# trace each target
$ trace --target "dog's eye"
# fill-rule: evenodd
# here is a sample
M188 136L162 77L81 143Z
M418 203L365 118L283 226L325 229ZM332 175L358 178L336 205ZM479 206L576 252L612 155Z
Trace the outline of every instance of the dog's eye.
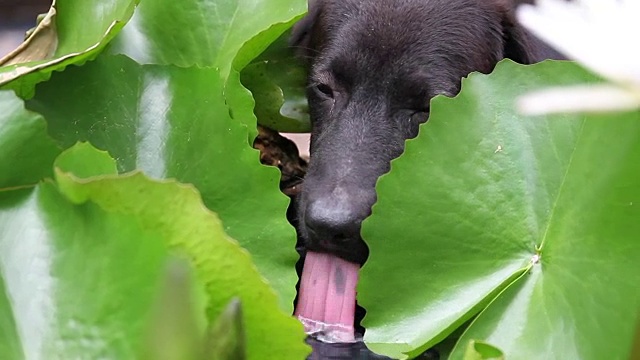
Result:
M315 89L320 95L326 97L331 98L335 97L332 89L329 85L321 83L320 83L316 85L315 84Z

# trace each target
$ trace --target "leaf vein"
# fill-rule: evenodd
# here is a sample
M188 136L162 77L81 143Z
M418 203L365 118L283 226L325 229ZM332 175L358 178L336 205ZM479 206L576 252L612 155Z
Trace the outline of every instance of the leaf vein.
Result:
M564 174L559 188L552 206L551 208L551 212L548 219L545 230L540 243L539 249L542 250L546 241L548 234L550 228L553 221L558 202L562 195L569 172L572 166L576 151L577 148L583 133L586 121L583 118L581 127L576 138L574 147L572 151Z

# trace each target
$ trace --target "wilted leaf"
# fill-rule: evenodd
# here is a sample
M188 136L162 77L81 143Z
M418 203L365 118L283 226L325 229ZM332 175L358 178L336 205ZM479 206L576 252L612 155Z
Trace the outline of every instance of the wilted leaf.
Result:
M640 184L640 113L631 113L606 116L561 116L542 118L522 118L513 111L515 96L543 86L593 81L593 77L572 63L548 62L528 67L507 61L500 64L491 76L473 74L464 83L462 92L456 99L439 98L432 101L430 122L422 126L419 138L408 142L404 155L392 163L392 171L380 179L377 187L379 198L372 215L363 226L363 234L371 249L371 255L361 274L360 301L367 309L365 341L376 351L398 357L405 353L414 355L434 344L488 304L497 292L509 286L473 324L461 339L451 359L460 359L469 339L484 339L503 350L506 358L526 359L573 358L590 359L619 358L628 353L640 297L640 269L635 262L640 256L639 219ZM528 266L532 273L512 282Z
M30 30L27 39L14 50L0 59L0 66L12 65L32 61L44 60L50 58L56 50L58 43L58 39L56 25L56 13L55 0L53 0L52 5L47 13L43 14L38 17L37 25L34 29Z
M33 96L34 86L39 82L47 80L53 71L59 71L71 64L81 64L94 58L120 30L132 15L138 0L121 0L113 1L91 0L56 0L50 13L54 18L55 24L44 21L41 25L43 29L35 32L29 41L20 52L27 57L17 60L29 62L16 63L12 60L11 65L0 67L0 86L15 90L22 98L29 98ZM45 54L35 54L40 52L44 46L47 50Z

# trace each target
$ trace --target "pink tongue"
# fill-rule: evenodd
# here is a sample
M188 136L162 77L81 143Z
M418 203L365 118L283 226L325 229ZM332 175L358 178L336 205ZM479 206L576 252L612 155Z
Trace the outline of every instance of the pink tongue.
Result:
M359 265L346 261L333 255L322 253L308 252L304 264L302 275L299 298L295 314L303 324L306 332L322 341L331 343L346 342L355 342L354 329L353 325L355 312L356 288L358 277Z

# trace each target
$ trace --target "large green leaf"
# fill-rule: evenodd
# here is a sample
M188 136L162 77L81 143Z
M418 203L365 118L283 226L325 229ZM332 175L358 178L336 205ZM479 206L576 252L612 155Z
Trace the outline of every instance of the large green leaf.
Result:
M52 139L48 137L46 130L46 121L38 114L25 110L23 101L11 91L0 91L0 189L35 184L43 178L52 174L52 167L53 161L60 151Z
M154 293L155 283L166 252L161 238L156 231L142 229L137 220L125 214L104 211L94 204L73 205L59 193L50 181L35 188L0 192L0 275L4 280L10 307L0 309L0 314L10 313L15 321L15 338L0 336L0 349L22 348L24 357L11 353L0 354L4 360L42 358L55 359L82 358L132 358L132 347L139 345L142 322Z
M287 197L278 190L279 174L278 169L260 165L258 152L248 146L246 130L242 124L232 119L222 94L223 85L216 69L180 68L172 66L140 65L123 56L101 56L96 61L55 74L50 81L39 85L37 96L28 103L30 107L39 111L48 119L51 133L65 148L79 141L88 141L113 155L121 172L138 169L155 178L175 178L182 182L192 183L199 189L207 206L219 214L225 226L225 231L250 251L257 266L280 294L282 308L291 313L297 278L294 265L298 257L295 251L295 232L286 219Z
M247 359L300 359L307 353L301 324L279 309L276 296L258 273L246 251L226 235L218 218L204 207L198 193L192 186L179 184L174 181L153 181L139 172L123 175L106 175L115 171L115 164L105 153L96 151L87 144L79 144L58 158L55 172L58 186L48 180L35 188L0 192L0 277L4 280L10 311L0 309L3 332L11 335L11 315L20 341L17 345L5 342L15 341L16 336L0 338L0 350L14 352L22 346L26 357L68 358L103 357L122 359L133 358L139 351L157 290L158 281L169 253L189 260L201 285L206 291L207 315L202 311L200 324L215 320L235 296L248 306L244 313L247 335ZM199 326L203 338L205 326ZM88 178L77 178L80 173Z
M141 3L132 19L113 42L110 52L114 54L125 54L141 64L177 65L183 67L196 65L218 69L224 88L224 94L231 109L231 114L233 118L247 125L250 143L257 134L251 94L241 85L238 72L263 51L305 13L307 2L303 0L196 0L184 2L165 0L146 0Z
M220 220L203 206L200 196L193 186L177 184L172 180L154 182L139 172L119 177L97 178L90 182L75 179L76 170L71 175L57 168L56 177L66 195L75 202L92 201L109 211L136 216L144 228L160 231L171 249L191 260L200 281L204 283L207 291L209 320L216 319L226 308L228 303L236 297L244 304L247 334L247 359L278 359L303 357L308 351L303 343L304 334L301 325L287 313L279 309L277 296L258 273L248 253L225 234ZM88 151L79 145L66 153L84 160ZM85 172L86 165L78 162L74 168ZM85 163L96 164L104 161L86 159ZM64 161L65 166L74 161ZM61 165L62 161L55 163Z
M239 71L285 31L306 11L306 0L229 0L225 1L199 0L192 2L156 1L143 1L132 19L113 43L110 53L127 55L139 63L147 64L176 65L183 67L196 65L208 68L199 72L192 70L195 86L185 80L175 94L190 93L181 105L171 109L180 109L182 128L172 128L170 151L163 155L174 164L173 169L165 174L195 184L202 192L208 206L220 214L230 234L252 253L258 266L282 296L282 306L291 310L296 278L291 266L298 255L293 251L294 231L285 220L286 200L279 192L277 171L267 170L258 165L258 157L249 145L257 134L252 95L240 83ZM129 148L130 156L135 150L136 139L129 139L126 146L111 145L112 152ZM140 155L159 158L153 149ZM118 157L121 163L136 158ZM193 116L199 113L206 114L207 119ZM244 144L238 142L240 134L244 136ZM189 24L189 31L184 31L185 24ZM217 168L217 174L208 170ZM246 126L240 127L231 120ZM155 164L157 169L165 164Z
M640 257L639 219L640 184L640 113L605 116L565 116L522 118L514 112L514 98L527 91L550 85L595 81L593 77L572 63L546 62L530 67L502 61L491 76L473 74L464 82L461 94L454 99L440 97L433 100L430 121L422 126L419 137L407 143L406 152L392 163L392 171L378 182L379 200L362 229L371 250L371 256L363 269L359 296L367 310L365 339L374 350L393 356L414 355L439 341L488 304L497 293L507 288L461 339L453 358L461 358L469 340L485 340L503 350L506 358L578 358L587 359L620 358L628 352L640 298L640 267L633 263ZM532 272L521 277L524 269Z
M170 64L185 67L196 65L218 68L225 80L233 67L240 70L290 27L292 22L306 11L306 0L196 0L185 2L162 0L143 0L132 19L115 40L110 51L115 54L125 54L141 64Z
M19 49L20 56L13 54L13 62L8 62L8 66L0 67L0 86L14 90L23 97L28 98L32 97L35 84L48 79L53 71L59 71L71 64L80 64L95 57L122 28L132 15L138 0L121 0L113 1L91 0L55 0L48 15L33 33ZM48 48L51 50L43 53L41 48Z
M549 223L539 238L541 249L539 262L535 264L530 274L508 289L480 315L461 339L461 343L470 338L482 338L501 348L509 357L530 359L569 358L590 359L628 359L640 309L640 268L637 261L640 257L640 228L638 202L640 198L640 112L605 116L591 116L583 120L583 126L574 146L559 192L549 210ZM451 358L460 358L459 349L455 349ZM603 144L608 149L602 152Z

